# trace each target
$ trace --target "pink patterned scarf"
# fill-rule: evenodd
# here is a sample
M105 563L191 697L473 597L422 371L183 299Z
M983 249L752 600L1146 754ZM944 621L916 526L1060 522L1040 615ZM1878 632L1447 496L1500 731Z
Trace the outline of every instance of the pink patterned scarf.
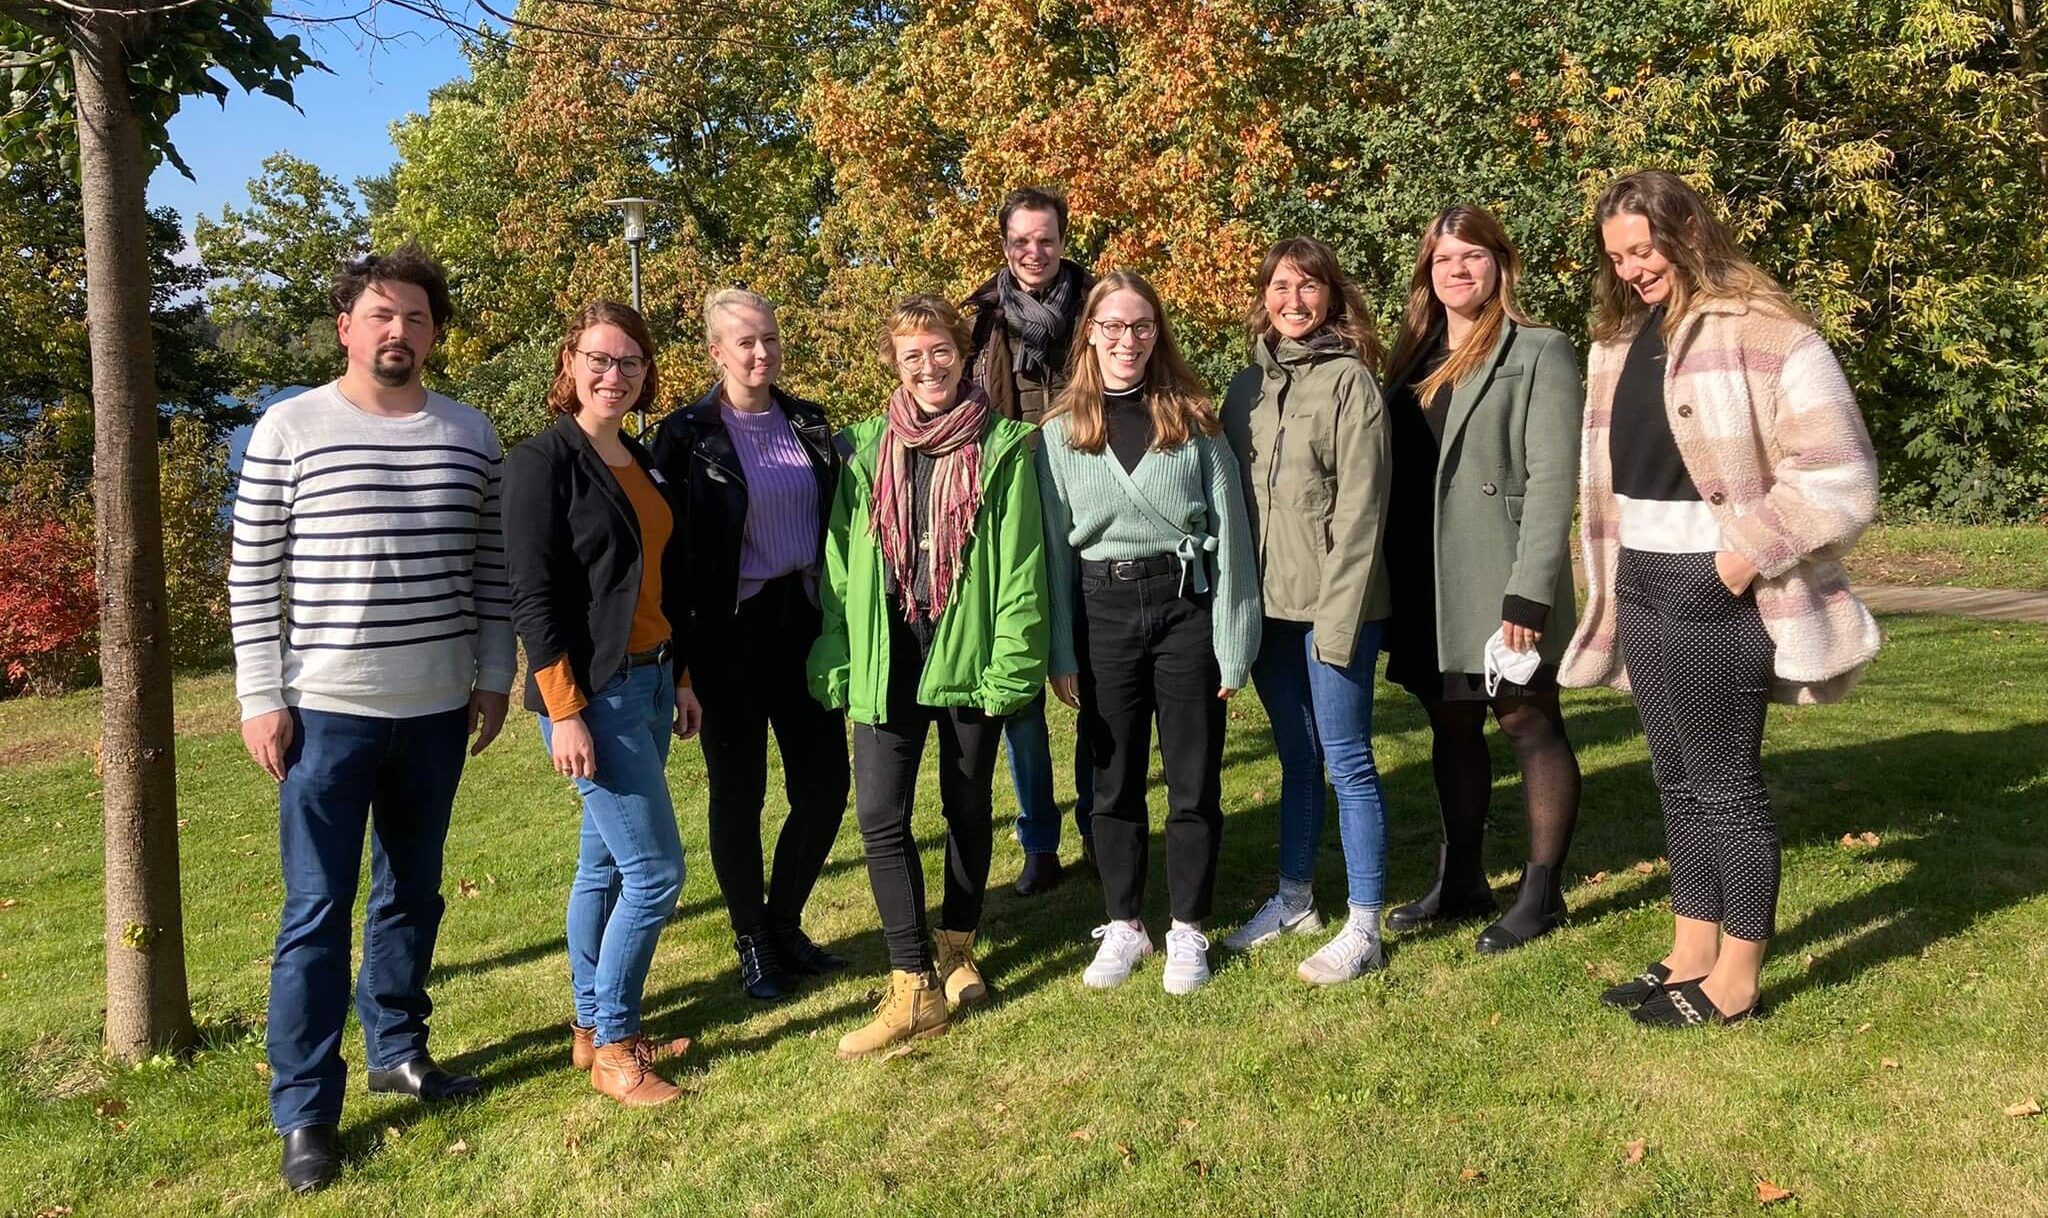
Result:
M907 615L914 614L914 564L922 553L929 566L931 596L930 621L942 615L957 573L960 554L973 530L981 493L981 437L989 412L985 397L970 383L953 406L942 413L927 415L907 389L898 387L890 398L870 510L871 528L881 548L887 572ZM916 538L910 455L914 449L933 459L927 538Z

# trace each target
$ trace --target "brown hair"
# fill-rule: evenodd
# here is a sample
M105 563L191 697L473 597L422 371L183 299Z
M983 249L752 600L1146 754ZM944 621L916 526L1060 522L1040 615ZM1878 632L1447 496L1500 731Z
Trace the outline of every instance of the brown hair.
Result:
M415 242L409 241L385 255L369 254L343 265L330 285L330 300L336 314L349 314L364 291L376 284L403 283L420 287L427 296L431 318L437 333L445 328L453 313L452 300L444 269Z
M1246 321L1255 341L1264 341L1275 331L1264 302L1264 291L1282 264L1291 262L1303 275L1326 285L1331 297L1324 326L1335 331L1371 369L1380 369L1386 356L1360 289L1343 269L1333 249L1319 240L1302 235L1278 240L1266 254L1256 279L1254 299Z
M1011 218L1018 210L1049 211L1055 214L1058 233L1063 241L1068 232L1069 206L1063 194L1046 188L1026 186L1013 190L1005 197L999 211L999 237L1008 240L1008 225Z
M570 361L583 334L597 325L612 325L623 331L641 350L648 363L639 395L629 410L644 410L654 402L658 388L654 343L646 322L639 312L622 303L601 299L589 303L573 317L558 347L555 376L547 394L546 403L551 414L575 415L580 409Z
M1118 271L1100 279L1088 295L1075 333L1077 340L1070 358L1068 382L1044 418L1068 417L1066 444L1077 451L1100 454L1107 442L1103 405L1104 385L1099 361L1091 344L1079 340L1094 323L1096 311L1112 292L1129 291L1143 298L1151 309L1159 330L1146 366L1147 397L1152 417L1155 450L1166 451L1186 443L1194 434L1215 435L1220 428L1205 390L1179 350L1159 296L1150 283L1137 273Z
M1594 209L1594 238L1599 257L1593 288L1595 310L1591 337L1603 342L1635 333L1651 310L1635 290L1620 279L1605 251L1601 227L1620 213L1640 215L1647 221L1654 247L1673 265L1663 331L1668 341L1697 298L1736 300L1804 321L1806 314L1774 279L1753 262L1715 216L1705 199L1676 175L1662 170L1632 172L1613 183L1599 198Z
M942 333L951 336L959 350L959 360L966 361L972 352L972 328L956 307L944 298L933 294L920 294L906 299L894 309L878 340L877 355L884 367L895 369L894 337L919 333ZM963 370L963 380L971 374Z
M1415 261L1404 319L1387 370L1387 384L1394 385L1424 354L1433 334L1444 321L1445 307L1437 297L1433 284L1433 256L1443 237L1448 236L1488 250L1498 271L1496 287L1464 341L1439 368L1415 386L1417 397L1426 410L1439 388L1459 385L1489 358L1508 319L1524 325L1534 324L1520 307L1514 293L1523 268L1519 253L1498 219L1481 207L1459 204L1441 210L1424 230Z

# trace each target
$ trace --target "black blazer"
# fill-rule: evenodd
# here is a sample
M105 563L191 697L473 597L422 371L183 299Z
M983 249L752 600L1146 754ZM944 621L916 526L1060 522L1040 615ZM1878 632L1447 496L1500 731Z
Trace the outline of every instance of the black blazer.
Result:
M514 628L525 649L528 669L523 705L539 714L547 712L534 675L568 655L573 676L587 697L605 686L622 667L640 586L643 558L639 522L629 499L573 417L565 417L507 454L503 488L503 513ZM662 489L677 525L662 556L663 611L673 629L684 611L685 543L679 500L638 442L622 434L625 447ZM688 664L677 637L676 672Z
M665 418L656 428L649 446L655 466L667 479L682 507L678 533L686 532L689 560L683 580L684 618L670 618L686 651L696 652L698 643L731 622L736 612L748 494L743 469L722 416L723 388L716 383L692 405ZM818 483L817 553L822 567L823 542L842 462L823 408L776 388L771 391L811 464Z

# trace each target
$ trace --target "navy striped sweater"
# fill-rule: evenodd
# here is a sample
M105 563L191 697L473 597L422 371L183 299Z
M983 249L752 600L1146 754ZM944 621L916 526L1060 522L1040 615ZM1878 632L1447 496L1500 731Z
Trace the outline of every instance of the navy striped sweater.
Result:
M508 692L516 665L499 506L502 449L489 421L477 410L431 392L422 411L393 419L359 410L331 383L269 408L253 429L234 506L229 588L238 692L244 719L290 706L387 718L413 717L466 705L473 689Z

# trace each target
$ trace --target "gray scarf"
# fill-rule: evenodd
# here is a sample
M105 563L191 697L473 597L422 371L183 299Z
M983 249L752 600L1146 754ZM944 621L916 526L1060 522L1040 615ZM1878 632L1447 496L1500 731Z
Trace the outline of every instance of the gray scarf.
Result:
M997 276L997 290L1007 332L1011 342L1013 373L1043 385L1063 375L1080 302L1075 291L1078 278L1073 266L1062 260L1058 274L1041 299L1024 290L1006 266Z

